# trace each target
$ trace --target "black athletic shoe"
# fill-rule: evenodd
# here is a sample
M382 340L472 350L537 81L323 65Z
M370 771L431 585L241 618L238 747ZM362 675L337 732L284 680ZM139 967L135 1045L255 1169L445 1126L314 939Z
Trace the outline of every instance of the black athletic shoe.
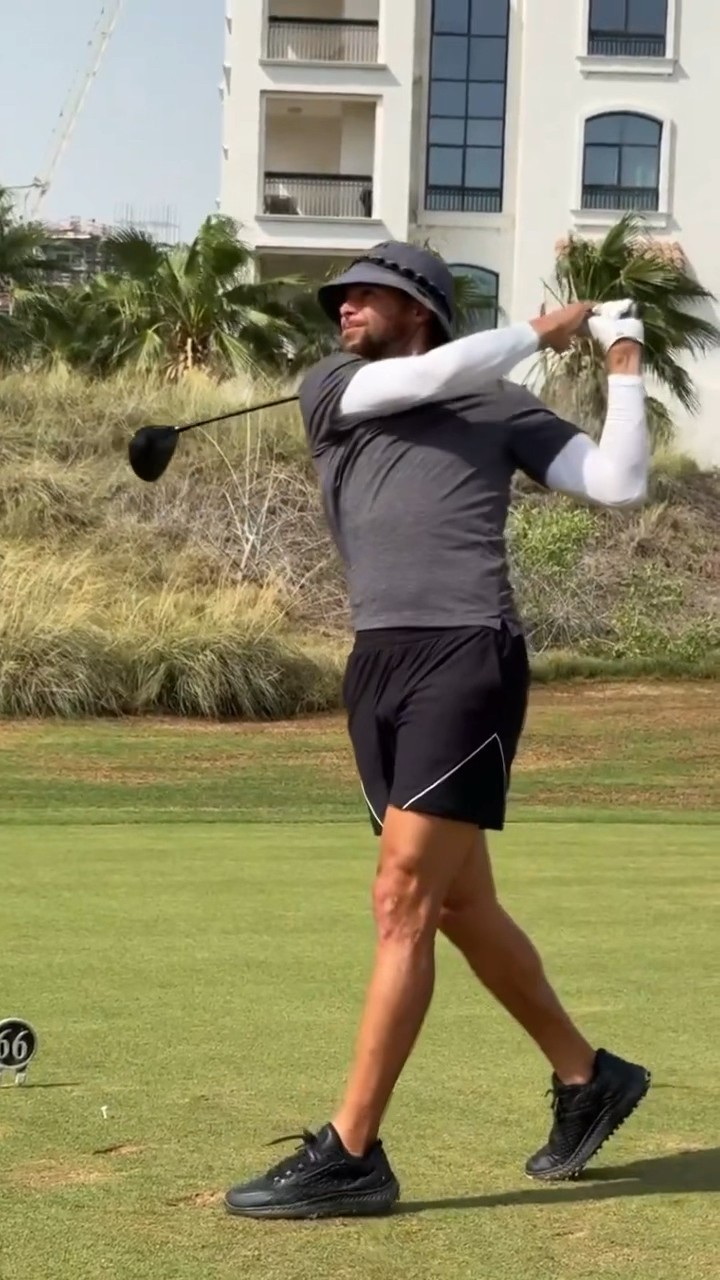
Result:
M596 1054L594 1077L585 1085L565 1086L553 1075L552 1084L554 1120L547 1144L526 1162L526 1173L533 1178L545 1180L562 1180L576 1177L607 1140L633 1112L647 1093L651 1082L650 1072L642 1066L627 1062L601 1049Z
M317 1135L306 1131L296 1137L302 1144L298 1150L257 1179L230 1189L225 1196L225 1205L230 1214L247 1217L309 1219L324 1217L367 1216L389 1213L401 1191L379 1140L364 1157L354 1157L347 1152L333 1126L328 1124ZM293 1136L277 1142L294 1140Z

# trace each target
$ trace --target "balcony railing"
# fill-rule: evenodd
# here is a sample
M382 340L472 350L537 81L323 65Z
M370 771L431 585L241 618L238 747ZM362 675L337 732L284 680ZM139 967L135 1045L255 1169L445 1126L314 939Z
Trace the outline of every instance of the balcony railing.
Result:
M664 58L666 53L666 35L638 35L626 33L596 33L591 31L589 36L588 53L593 56L612 57Z
M425 206L427 210L432 211L487 213L502 211L502 192L498 189L480 189L438 186L433 184L427 188Z
M659 189L646 187L621 187L585 185L582 194L582 209L624 211L657 211L659 207Z
M281 215L308 218L371 218L373 211L373 179L369 176L343 175L321 175L302 173L289 173L267 172L265 176L263 212L267 215Z
M287 19L270 17L268 21L266 44L266 58L273 60L336 63L375 64L378 60L379 38L377 21L343 20Z

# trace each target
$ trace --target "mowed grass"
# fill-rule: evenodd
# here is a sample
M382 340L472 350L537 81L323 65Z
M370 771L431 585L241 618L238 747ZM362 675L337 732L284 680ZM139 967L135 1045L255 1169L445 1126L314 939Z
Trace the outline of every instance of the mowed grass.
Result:
M441 942L436 1001L384 1127L386 1141L404 1190L400 1211L381 1221L305 1224L240 1222L226 1217L219 1200L228 1183L263 1169L293 1145L267 1150L267 1141L329 1118L342 1087L372 952L368 895L376 847L362 814L341 724L334 721L257 728L145 723L118 725L11 724L0 730L0 977L0 1015L20 1014L35 1023L42 1043L25 1088L0 1092L0 1276L26 1275L42 1280L191 1280L396 1277L514 1280L704 1280L717 1277L720 1168L716 1043L720 729L717 686L539 689L515 780L514 822L493 842L498 883L507 905L534 936L562 993L591 1039L649 1064L655 1076L649 1099L578 1183L546 1188L528 1182L521 1168L549 1128L546 1066L519 1031L477 987L456 955Z
M175 719L137 719L82 722L0 721L0 817L4 823L257 822L319 822L364 820L365 813L343 718L331 716L269 724L192 722ZM534 690L525 734L514 773L509 812L511 821L592 821L711 823L720 822L720 682L627 682L610 685L599 683L539 686Z

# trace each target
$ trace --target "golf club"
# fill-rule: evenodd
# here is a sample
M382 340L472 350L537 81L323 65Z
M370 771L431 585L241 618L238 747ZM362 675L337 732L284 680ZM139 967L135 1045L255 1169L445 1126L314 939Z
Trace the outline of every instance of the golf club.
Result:
M149 483L155 482L163 475L174 455L180 435L184 432L224 421L251 413L295 402L299 399L295 395L272 401L254 405L213 417L187 424L176 426L143 426L136 431L128 445L129 462L134 473L142 480Z

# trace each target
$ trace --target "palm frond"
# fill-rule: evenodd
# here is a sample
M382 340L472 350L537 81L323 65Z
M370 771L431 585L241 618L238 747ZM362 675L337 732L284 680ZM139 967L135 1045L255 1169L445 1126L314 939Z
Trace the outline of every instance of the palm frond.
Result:
M149 280L160 267L166 256L164 251L150 235L143 231L130 228L121 230L107 238L106 245L107 254L112 270L139 280Z
M601 240L595 241L572 235L558 245L554 277L546 287L559 304L579 300L600 301L625 296L633 298L641 308L645 330L645 364L661 388L690 414L699 411L699 399L688 364L720 346L720 329L707 312L715 296L692 275L681 255L652 239L640 215L629 212L618 219ZM591 425L604 417L604 355L592 342L582 342L570 352L547 363L539 379L541 394L570 403L574 414L591 413ZM655 400L650 408L655 417L658 438L668 436L670 417L666 410L663 417ZM578 378L586 385L582 388L573 385Z

